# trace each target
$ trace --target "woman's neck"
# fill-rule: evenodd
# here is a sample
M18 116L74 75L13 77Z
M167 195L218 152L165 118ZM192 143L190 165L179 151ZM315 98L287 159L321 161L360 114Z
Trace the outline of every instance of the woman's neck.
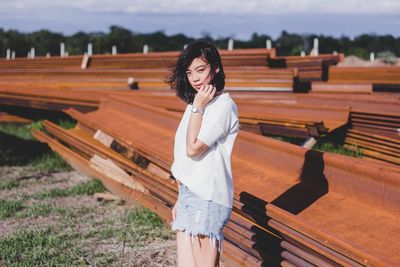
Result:
M223 89L222 91L217 91L214 96L215 97L220 95L224 93Z

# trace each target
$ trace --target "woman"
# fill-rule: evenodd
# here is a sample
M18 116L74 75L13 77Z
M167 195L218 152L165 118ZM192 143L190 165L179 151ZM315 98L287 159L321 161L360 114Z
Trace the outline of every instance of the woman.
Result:
M177 266L219 266L219 258L222 247L223 234L222 229L229 219L233 203L233 180L231 168L231 153L239 128L237 108L229 94L223 92L225 84L225 76L219 53L215 46L205 41L198 41L187 46L180 55L173 69L172 74L168 82L179 97L188 104L176 132L174 148L174 161L171 168L172 174L177 180L179 188L179 194L178 199L172 211L172 229L177 231Z

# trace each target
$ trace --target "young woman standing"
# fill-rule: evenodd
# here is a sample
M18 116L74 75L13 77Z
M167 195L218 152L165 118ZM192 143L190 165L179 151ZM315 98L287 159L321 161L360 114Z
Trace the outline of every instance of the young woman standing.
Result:
M239 129L238 114L236 105L228 93L223 92L225 84L225 76L220 56L215 46L205 41L198 41L187 46L180 55L174 67L168 82L179 98L186 102L187 106L176 132L174 148L174 160L171 170L179 185L179 194L178 199L172 211L173 220L172 229L177 231L177 266L218 266L223 238L222 229L229 219L232 210L233 200L233 180L231 166L231 155L234 143Z

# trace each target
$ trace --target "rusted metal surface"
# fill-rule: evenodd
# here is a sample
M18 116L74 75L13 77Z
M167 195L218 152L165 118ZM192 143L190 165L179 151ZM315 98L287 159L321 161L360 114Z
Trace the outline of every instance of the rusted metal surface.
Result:
M0 123L10 123L25 124L33 122L29 119L19 116L11 114L4 112L0 112Z
M363 112L351 112L350 121L350 128L346 135L345 143L347 148L352 149L359 148L363 150L363 156L378 159L393 164L400 165L400 116L396 115L371 113Z
M140 203L151 210L157 213L164 221L171 221L171 214L170 207L166 206L164 203L150 195L147 195L123 185L107 176L103 173L96 170L90 167L89 160L58 142L54 139L35 129L33 136L40 141L47 143L52 149L58 153L75 169L90 176L99 178L101 181L109 191L120 196L129 203Z
M0 69L26 69L49 68L72 68L79 69L82 60L82 56L70 56L65 58L55 57L50 58L42 57L37 57L34 59L20 58L16 58L12 60L0 59Z
M335 266L395 266L399 264L400 235L398 221L400 214L400 169L396 166L310 150L240 130L232 156L233 172L235 179L234 207L231 219L224 229L226 239L223 256L233 266L259 266L269 264L288 266L328 265ZM166 71L159 68L175 58L179 52L90 57L86 71L75 70L69 73L60 62L58 71L37 70L28 75L31 81L23 81L26 68L34 68L40 61L24 62L19 71L8 66L0 70L0 104L22 106L53 110L64 110L79 122L74 129L65 130L49 122L44 123L47 134L35 130L34 137L48 144L78 170L99 178L110 191L129 201L139 202L159 214L167 223L171 221L171 208L177 198L177 186L170 176L170 167L172 163L174 135L185 105L166 90L133 92L126 88L123 80L129 72L115 70L116 66L130 68L149 89L158 84ZM398 140L395 132L400 112L399 95L374 93L370 95L340 94L335 93L327 95L230 91L239 109L240 122L251 127L260 126L259 131L295 132L309 135L307 125L312 125L316 131L331 131L346 123L350 108L354 115L350 121L354 127L349 131L347 141L372 146L372 154L380 153L385 160L398 158ZM270 70L264 65L272 54L263 49L233 52L221 51L230 81L252 88L264 76L258 83L283 84L298 74L296 69ZM277 58L277 62L284 59L285 67L299 67L300 79L307 81L324 79L326 66L337 62L341 57L324 55L319 57L293 57ZM153 74L143 70L143 66L156 69ZM41 80L45 77L50 77L46 83Z
M349 111L348 107L339 108L328 106L321 106L305 105L293 103L258 103L250 102L245 99L235 99L238 107L240 122L243 130L252 125L260 128L253 131L265 134L273 134L284 135L294 137L320 136L328 133L347 123ZM185 107L184 103L171 94L169 95L158 95L154 93L150 93L132 92L132 98L151 105L161 107L173 111L183 111Z
M328 66L335 65L343 59L343 55L339 55L325 54L327 55L311 56L307 56L303 57L299 56L286 56L271 58L268 61L269 67L284 68L290 67L298 69L299 76L299 80L303 82L311 81L326 80L328 68Z
M30 72L23 69L0 70L0 88L30 88L65 89L128 90L128 79L134 79L138 87L143 90L154 89L168 89L165 80L169 73L167 69L150 69L125 69L117 70L113 69L97 70L85 70L51 69L50 70L40 69ZM225 73L227 77L226 82L226 88L230 90L240 90L247 91L251 90L268 91L292 91L297 72L293 69L271 69L264 66L250 67L225 67Z
M384 84L389 85L397 85L398 88L400 88L400 67L394 66L390 67L330 67L329 72L329 81L333 83L339 82L354 83L365 83L367 82L376 85Z
M311 83L311 93L339 93L360 94L372 94L373 88L372 83L358 84L337 83L321 82L320 82L315 81Z
M110 55L95 55L90 58L89 68L147 68L168 67L175 63L180 51L174 51L170 52L155 52L146 54L138 53L124 54L112 56ZM232 51L224 50L219 50L224 66L266 66L268 58L275 55L275 49L236 49Z
M387 168L375 163L333 154L309 151L296 146L245 132L240 132L233 155L233 172L235 179L235 212L246 217L248 221L262 231L250 227L249 231L253 231L257 241L252 240L248 234L241 237L232 225L227 225L227 235L235 246L251 258L263 262L271 253L266 253L262 244L267 242L260 236L268 236L267 222L270 217L312 239L318 246L307 248L315 251L320 246L342 255L349 261L372 266L382 263L395 266L399 260L394 252L388 250L385 244L390 243L395 248L399 247L397 216L399 215L399 174L398 169ZM103 102L98 111L85 114L68 112L86 127L95 130L100 129L117 140L121 145L134 148L138 153L164 170L168 170L172 162L173 140L174 133L181 114L150 106L132 100L113 96ZM282 220L281 210L291 215ZM244 222L237 223L237 216L231 221L240 227ZM324 256L332 260L329 255Z

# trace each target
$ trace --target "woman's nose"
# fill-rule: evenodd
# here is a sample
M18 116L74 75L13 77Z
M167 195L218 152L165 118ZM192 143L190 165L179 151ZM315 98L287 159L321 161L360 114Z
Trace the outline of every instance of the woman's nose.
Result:
M193 79L193 81L198 81L199 79L199 74L198 76L195 72L192 77Z

